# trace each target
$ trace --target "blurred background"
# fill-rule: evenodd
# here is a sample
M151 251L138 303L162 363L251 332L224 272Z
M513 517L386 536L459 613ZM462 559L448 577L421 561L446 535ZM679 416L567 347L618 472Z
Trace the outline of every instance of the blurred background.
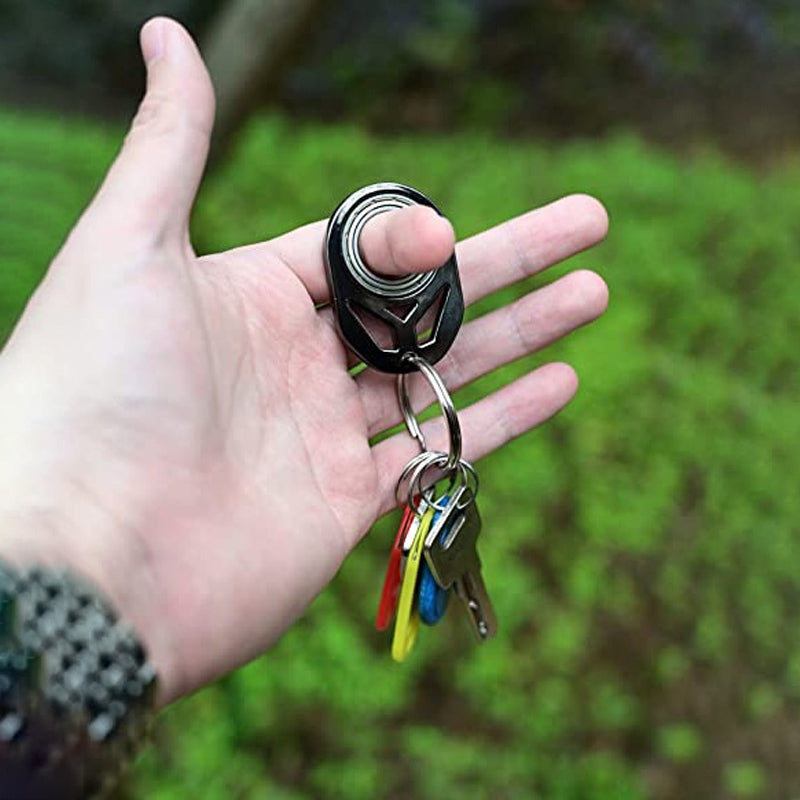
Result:
M192 225L200 253L265 238L329 213L341 197L362 184L391 178L417 186L441 205L462 237L572 191L595 193L611 212L611 235L602 247L480 304L478 315L578 265L599 270L611 287L608 316L558 347L493 374L455 397L460 407L547 359L569 359L582 376L579 398L558 418L482 462L483 568L502 624L499 639L475 649L465 622L453 613L435 631L425 630L410 661L398 667L372 621L396 518L381 521L298 625L265 657L168 710L120 796L156 798L800 798L800 423L800 5L794 0L282 0L62 0L0 0L0 336L5 336L114 155L143 88L137 29L154 12L181 19L201 43L219 91L219 122L212 163Z

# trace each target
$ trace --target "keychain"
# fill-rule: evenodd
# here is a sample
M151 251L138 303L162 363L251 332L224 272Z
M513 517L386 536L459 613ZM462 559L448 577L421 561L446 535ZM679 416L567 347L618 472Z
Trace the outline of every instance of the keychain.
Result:
M496 634L497 622L482 576L476 545L482 524L477 508L478 478L474 467L462 458L462 439L458 415L447 388L433 366L447 353L463 321L464 304L455 253L438 269L392 279L373 272L360 256L359 237L365 225L377 215L416 204L439 210L431 201L416 189L396 183L377 183L354 192L337 207L329 221L325 244L326 267L337 328L348 347L371 368L397 375L397 398L408 433L418 442L421 452L407 463L397 481L396 496L404 511L390 554L375 624L384 631L396 617L391 650L394 660L403 661L412 650L421 624L436 625L446 612L452 593L458 598L479 642ZM429 382L447 424L449 451L430 451L410 401L407 381L416 372Z
M378 183L364 188L347 197L335 210L329 222L326 238L326 264L337 325L348 346L369 366L380 371L397 374L414 371L417 367L405 358L412 352L433 365L448 351L460 327L465 312L455 253L441 268L400 278L388 278L371 271L360 256L359 238L364 226L378 214L417 204L439 211L429 199L415 189L397 183ZM436 311L429 336L423 340L424 331L419 328L431 311ZM378 331L388 333L388 341L382 341Z

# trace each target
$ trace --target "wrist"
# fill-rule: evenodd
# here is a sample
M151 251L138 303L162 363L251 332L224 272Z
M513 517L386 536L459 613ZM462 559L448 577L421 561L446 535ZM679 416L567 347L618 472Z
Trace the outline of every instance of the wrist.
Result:
M37 567L16 569L0 562L0 601L3 609L2 632L2 724L0 728L0 783L11 797L63 797L106 796L149 735L157 677L141 642L96 589L67 570Z
M137 518L131 497L121 500L111 492L78 477L55 476L50 470L9 471L15 464L13 457L6 456L0 472L0 559L20 568L32 565L67 569L96 588L114 608L119 618L132 628L141 641L159 677L159 704L172 696L177 679L168 626L160 610L159 593L138 531L144 517Z

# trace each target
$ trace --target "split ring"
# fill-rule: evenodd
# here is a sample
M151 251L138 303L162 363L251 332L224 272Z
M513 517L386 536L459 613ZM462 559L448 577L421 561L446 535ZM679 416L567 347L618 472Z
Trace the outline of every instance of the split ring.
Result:
M475 471L471 465L464 461L459 461L455 468L451 470L446 469L447 454L433 450L434 458L421 464L415 471L409 484L408 495L408 505L415 513L420 514L420 498L424 498L426 504L438 511L445 511L447 503L441 503L442 498L469 482L469 470ZM434 466L443 473L437 476L428 485L423 485L422 479L426 471ZM448 484L441 497L435 500L430 499L437 484L447 476Z
M462 450L462 438L460 425L456 409L451 397L443 381L434 368L422 357L414 353L407 353L402 360L413 363L429 383L434 392L446 422L450 444L448 457L444 469L448 472L454 470L461 460ZM427 450L425 438L410 402L407 386L407 372L397 376L397 393L404 421L409 433L419 444L423 451Z
M446 455L424 450L418 454L407 463L403 469L396 483L395 492L395 498L398 505L402 505L403 501L401 494L401 490L405 481L411 477L410 483L413 483L416 476L416 470L433 460L439 455Z
M434 499L434 491L436 484L447 477L449 482L444 494L451 492L461 483L468 482L469 477L464 465L474 472L471 466L462 461L455 470L445 471L444 466L447 460L447 454L439 451L424 451L416 456L407 463L401 473L395 487L395 498L398 505L402 504L404 500L402 496L404 483L408 482L408 488L405 494L405 502L415 513L419 513L422 502L438 511L442 511L447 506L441 503L441 498ZM422 486L422 477L431 467L437 467L442 474L425 486Z

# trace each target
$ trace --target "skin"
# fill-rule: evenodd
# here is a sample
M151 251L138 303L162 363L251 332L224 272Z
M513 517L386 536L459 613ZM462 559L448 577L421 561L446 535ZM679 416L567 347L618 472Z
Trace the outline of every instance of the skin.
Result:
M327 583L371 524L394 506L394 481L418 447L405 432L370 447L369 437L401 421L391 377L368 370L353 378L348 372L350 357L333 327L322 260L323 221L273 239L198 259L189 241L188 220L205 163L214 110L213 90L200 55L188 34L176 22L158 17L142 28L141 40L148 73L147 92L122 149L96 196L76 225L32 299L0 359L0 553L10 561L67 565L99 585L143 639L160 674L161 703L192 691L269 648ZM451 390L557 339L602 314L607 304L607 288L596 274L580 270L464 326L450 352L436 367ZM607 215L596 199L573 195L507 222L456 245L467 304L601 241L607 231ZM574 371L566 364L551 363L532 372L460 412L466 458L473 461L545 421L568 403L578 387ZM372 268L389 275L429 269L444 262L455 246L452 225L428 209L412 208L381 215L364 231L360 247ZM438 418L423 426L430 448L446 447L444 427ZM411 381L417 409L432 401L422 381Z

